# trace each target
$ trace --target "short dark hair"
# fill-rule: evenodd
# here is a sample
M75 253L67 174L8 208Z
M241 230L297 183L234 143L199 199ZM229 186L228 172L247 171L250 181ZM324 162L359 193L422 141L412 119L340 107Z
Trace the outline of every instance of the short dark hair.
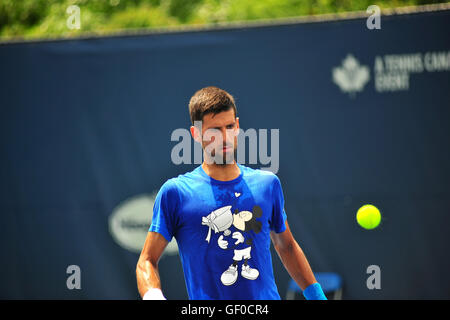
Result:
M189 104L189 111L192 124L196 121L202 121L204 116L211 113L216 114L233 109L236 118L237 112L235 102L233 96L224 90L217 87L212 86L208 86L197 91L191 98Z

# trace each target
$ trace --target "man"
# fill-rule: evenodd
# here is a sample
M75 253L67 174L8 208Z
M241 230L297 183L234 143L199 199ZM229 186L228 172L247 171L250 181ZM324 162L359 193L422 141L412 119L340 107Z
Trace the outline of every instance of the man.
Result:
M206 87L196 92L189 102L190 117L193 124L190 129L193 138L202 145L204 162L194 170L166 181L161 188L155 200L152 223L136 269L138 289L143 299L166 299L162 293L158 267L158 261L165 247L174 236L177 240L188 293L190 299L280 299L273 274L270 250L270 239L290 276L298 283L307 299L326 299L320 286L316 281L306 258L290 231L284 209L284 199L280 181L276 175L267 171L251 169L236 162L237 138L239 125L234 98L224 90L214 87Z

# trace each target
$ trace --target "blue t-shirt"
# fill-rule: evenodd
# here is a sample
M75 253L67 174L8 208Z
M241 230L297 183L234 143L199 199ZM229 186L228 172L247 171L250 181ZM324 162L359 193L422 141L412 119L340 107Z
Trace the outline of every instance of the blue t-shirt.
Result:
M280 179L271 172L254 169L238 164L241 174L231 181L219 181L208 176L200 165L195 170L166 181L158 192L154 205L152 223L148 231L158 232L169 241L174 237L176 238L182 263L189 299L256 299L261 300L280 299L274 279L270 249L270 230L279 233L285 231L286 214L284 208L284 199Z

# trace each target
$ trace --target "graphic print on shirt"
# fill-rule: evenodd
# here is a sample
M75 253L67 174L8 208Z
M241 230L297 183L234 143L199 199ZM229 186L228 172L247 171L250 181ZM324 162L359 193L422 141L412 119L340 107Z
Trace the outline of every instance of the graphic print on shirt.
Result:
M211 232L213 229L215 233L223 233L218 237L217 245L224 250L234 250L233 262L222 274L220 279L223 285L230 286L234 284L238 277L238 266L239 262L243 261L241 268L241 276L246 279L251 280L256 280L259 275L259 271L255 268L250 267L248 260L251 259L251 253L253 241L250 232L251 230L256 234L260 232L263 224L255 219L262 217L262 209L256 205L252 208L252 211L240 211L236 208L233 215L231 209L232 205L227 205L213 211L208 215L202 218L202 225L206 225L209 229L205 240L209 243L211 239ZM238 231L232 233L229 229L233 225ZM239 197L240 193L235 193L235 198ZM227 238L231 235L231 239Z

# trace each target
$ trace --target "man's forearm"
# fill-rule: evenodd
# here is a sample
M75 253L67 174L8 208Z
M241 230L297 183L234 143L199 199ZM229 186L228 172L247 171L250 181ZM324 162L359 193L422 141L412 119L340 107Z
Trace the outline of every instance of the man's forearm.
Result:
M157 264L153 264L148 260L139 260L136 270L137 284L140 295L143 297L147 291L153 288L161 289L160 279Z
M286 246L282 248L278 248L277 251L286 269L290 275L297 283L300 287L303 290L310 285L316 282L314 275L305 255L300 247L297 242L293 240Z

